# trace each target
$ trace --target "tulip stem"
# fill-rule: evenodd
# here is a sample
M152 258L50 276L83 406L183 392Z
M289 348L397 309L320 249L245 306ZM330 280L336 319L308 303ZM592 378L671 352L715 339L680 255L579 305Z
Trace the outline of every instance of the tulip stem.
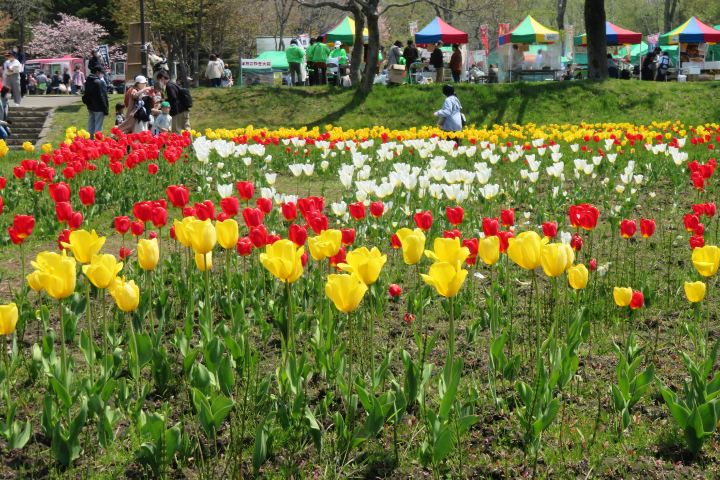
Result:
M538 365L540 365L540 353L541 349L540 330L540 303L539 288L536 271L532 269L532 278L534 285L535 289L536 311L536 352Z
M376 306L375 289L371 287L370 304L371 313L370 320L370 360L371 390L373 398L374 396L376 387L374 374L375 376L374 339L374 329L376 313Z
M153 314L153 305L152 286L151 273L153 273L149 270L145 272L147 273L146 279L147 287L149 291L149 311L151 323L151 334L154 335L155 333L155 324Z
M140 390L139 386L140 380L140 370L138 354L138 349L137 344L134 327L134 323L132 318L130 318L130 324L133 344L134 350L135 372L136 378L135 384L136 388L136 400L140 400L140 394L139 396Z
M108 353L107 348L107 333L106 310L106 293L104 289L103 289L101 294L102 298L103 322L103 328L104 332L103 339L103 356Z
M710 304L710 294L709 296L710 286L709 281L710 277L705 277L706 287L706 291L705 295L707 306L706 314L705 333L705 354L706 359L709 351L709 326Z
M446 365L446 367L452 368L454 356L455 343L454 310L454 297L449 297L450 317L449 327L448 342L448 355Z
M231 321L231 325L234 325L234 318L232 301L231 294L231 278L230 259L229 255L230 249L226 249L226 265L227 287L227 300L229 305Z
M322 284L323 259L318 262L318 296L320 300L320 308L319 325L320 341L319 345L322 345L323 335L323 328L324 312L323 308L324 304L324 295L322 289L323 285Z
M60 322L61 342L61 374L62 380L66 387L69 387L67 380L67 364L65 339L64 320L64 314L62 302L62 298L59 301L59 318Z
M211 316L210 299L209 278L209 274L207 266L207 254L205 254L205 269L204 273L205 281L205 301L206 321L208 322L209 326L208 336L211 337L213 330L213 322Z
M295 347L295 341L294 334L295 336L294 325L294 307L292 298L291 285L290 281L286 281L286 290L288 302L288 311L287 328L288 356L292 348L293 354Z
M418 314L419 320L419 331L422 338L423 339L422 346L418 345L422 350L421 353L420 372L422 372L424 368L425 355L426 351L426 344L427 336L423 332L423 309L424 305L423 298L423 289L419 267L419 263L415 263L417 278L419 294L419 301L420 301Z
M90 381L91 385L94 385L94 361L95 357L94 342L92 330L92 323L90 289L91 289L89 280L86 276L87 311L87 324L89 340L89 348L91 349L89 353L89 357Z
M350 408L350 404L352 387L352 377L353 355L353 325L354 315L351 315L351 312L348 312L349 343L349 353L348 372L347 395L347 408Z

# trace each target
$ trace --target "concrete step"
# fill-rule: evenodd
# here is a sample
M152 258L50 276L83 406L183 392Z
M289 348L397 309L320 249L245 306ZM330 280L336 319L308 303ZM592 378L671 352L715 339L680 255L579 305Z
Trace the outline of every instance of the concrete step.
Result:
M37 137L31 138L13 138L11 137L6 140L7 147L14 150L21 149L24 142L30 142L34 145L37 141Z
M25 126L19 127L14 124L9 128L11 128L12 136L16 136L37 135L39 129L42 125L40 127L32 126Z

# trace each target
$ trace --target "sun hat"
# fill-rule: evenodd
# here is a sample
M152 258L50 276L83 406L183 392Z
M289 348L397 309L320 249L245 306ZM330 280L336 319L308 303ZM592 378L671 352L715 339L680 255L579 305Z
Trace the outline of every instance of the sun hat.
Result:
M135 78L135 83L147 83L147 80L145 76L141 75L137 75Z
M337 48L341 47L342 43L340 41L336 41L335 44L335 48Z

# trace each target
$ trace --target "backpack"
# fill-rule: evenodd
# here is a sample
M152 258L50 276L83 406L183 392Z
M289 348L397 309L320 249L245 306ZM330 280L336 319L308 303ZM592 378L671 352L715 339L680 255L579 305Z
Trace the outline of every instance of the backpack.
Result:
M177 97L181 106L185 109L189 109L193 107L193 102L192 97L189 90L180 85L175 82L171 83L177 90ZM170 85L170 83L167 84Z

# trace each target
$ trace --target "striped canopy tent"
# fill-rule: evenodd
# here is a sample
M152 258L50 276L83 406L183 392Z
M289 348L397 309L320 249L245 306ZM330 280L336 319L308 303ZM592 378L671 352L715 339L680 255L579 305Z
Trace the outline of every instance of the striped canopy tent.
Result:
M355 21L349 17L346 16L341 22L322 35L326 44L330 44L339 41L346 45L350 45L354 44L355 36ZM364 43L368 43L368 28L363 29Z
M642 40L642 34L623 29L614 25L610 22L606 22L606 36L607 46L613 46L639 44ZM574 37L574 46L587 46L587 34L583 34Z
M510 44L554 43L560 40L559 32L551 30L539 23L531 16L527 16L521 23L508 33L499 37L499 45Z
M468 37L467 33L458 30L448 24L437 16L432 22L423 29L415 34L415 44L422 45L433 44L441 41L446 44L458 43L459 44L464 44L468 43Z
M661 36L659 40L659 45L676 45L682 43L720 43L720 31L717 30L701 22L692 16L688 21L675 29Z

